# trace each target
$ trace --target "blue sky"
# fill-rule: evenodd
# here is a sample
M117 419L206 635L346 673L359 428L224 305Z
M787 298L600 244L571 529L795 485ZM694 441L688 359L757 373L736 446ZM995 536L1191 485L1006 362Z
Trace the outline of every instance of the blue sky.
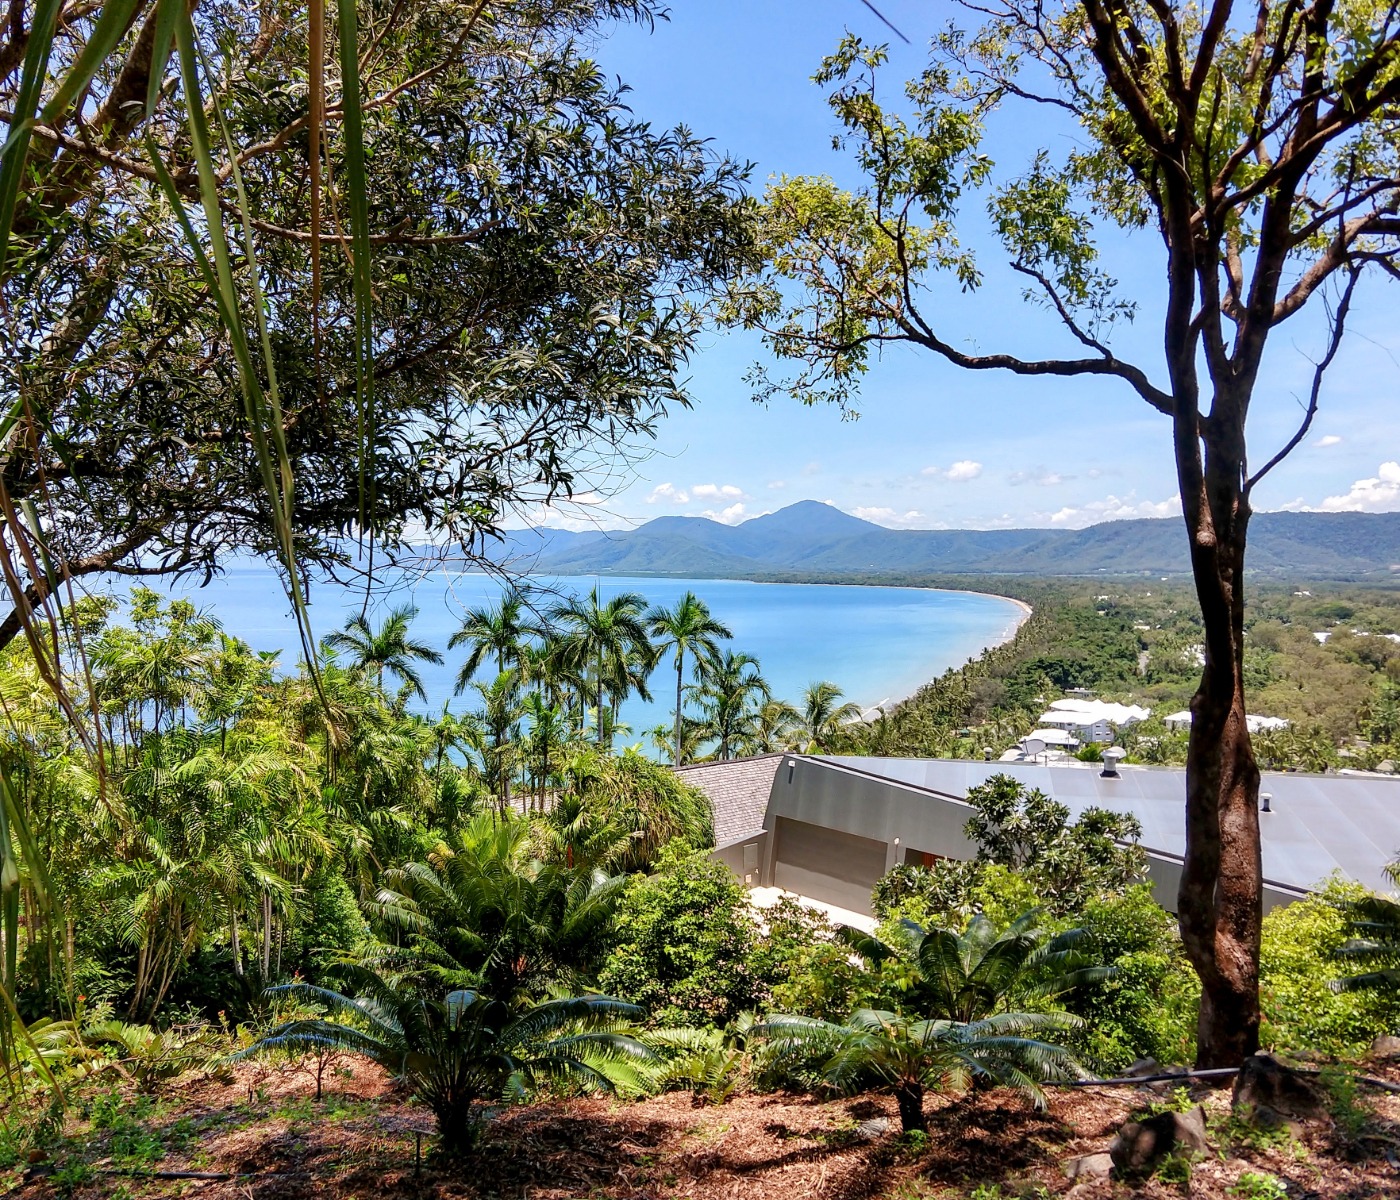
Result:
M625 526L666 514L706 515L733 523L801 499L823 500L882 524L922 528L1086 525L1112 517L1169 515L1178 511L1166 421L1120 385L1086 380L1038 380L960 371L922 351L889 350L866 376L859 420L843 421L838 412L780 400L761 408L749 399L742 375L764 352L756 337L716 331L692 362L690 389L697 404L666 419L650 456L581 504L547 514L548 524ZM829 174L851 186L858 181L844 157L831 149L834 121L810 75L847 29L891 45L887 98L922 64L929 37L955 14L943 0L877 0L879 7L915 44L906 48L857 0L674 0L671 19L652 30L623 27L593 48L604 67L631 86L634 112L658 125L684 123L722 150L754 163L755 188L777 174ZM1328 377L1321 413L1307 442L1261 486L1255 498L1259 508L1400 509L1400 333L1395 286L1376 281L1359 292L1347 343ZM1073 354L1075 346L1050 318L1027 305L973 206L966 232L988 277L982 292L968 297L948 288L928 305L960 345L986 350ZM1260 462L1292 433L1321 343L1317 321L1301 318L1277 331L1251 416L1251 447ZM1150 234L1102 245L1107 267L1141 308L1136 324L1114 338L1115 350L1145 365L1160 381L1159 327L1153 319L1161 278L1159 246ZM1018 172L1040 145L1061 153L1076 132L1043 112L1017 109L991 128L988 146L1001 169Z

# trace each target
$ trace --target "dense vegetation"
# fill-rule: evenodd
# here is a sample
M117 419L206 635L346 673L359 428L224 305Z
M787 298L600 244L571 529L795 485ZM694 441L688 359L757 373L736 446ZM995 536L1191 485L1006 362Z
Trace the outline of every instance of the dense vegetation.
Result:
M1029 582L990 578L977 585L1023 597L1035 607L1013 640L946 674L864 727L847 730L853 752L980 757L986 747L999 754L1029 732L1050 703L1071 688L1085 688L1102 698L1151 707L1153 718L1126 731L1122 741L1132 761L1181 764L1186 754L1186 732L1169 730L1161 718L1187 708L1199 678L1202 630L1192 595L1183 584L1166 581ZM1245 629L1250 713L1288 719L1290 728L1255 737L1260 764L1271 769L1375 768L1400 763L1400 596L1394 591L1317 585L1304 589L1261 586L1253 590Z
M101 997L130 1020L167 1020L176 1012L248 1012L264 983L296 971L315 979L329 957L358 943L368 914L383 927L442 890L449 874L490 858L507 875L529 860L624 873L648 871L670 842L709 847L713 837L709 804L680 778L633 747L614 755L618 706L657 674L675 684L683 757L751 753L788 745L819 746L851 715L831 684L815 685L802 712L774 699L754 659L719 646L730 635L692 594L670 611L651 608L635 593L604 600L598 593L552 601L514 590L493 607L468 612L446 653L460 658L457 703L429 716L409 706L423 695L421 668L444 654L412 637L412 609L397 609L379 621L357 616L323 642L316 669L281 675L276 660L223 633L212 616L138 586L123 611L111 598L83 601L69 622L71 678L88 682L71 699L95 715L96 752L84 748L23 644L12 644L0 659L0 693L7 719L0 741L11 834L37 853L8 892L22 915L23 938L9 944L4 980L23 1013L34 1018ZM592 977L602 960L518 983L522 992ZM670 723L652 732L660 752L672 752ZM587 901L555 879L560 904Z

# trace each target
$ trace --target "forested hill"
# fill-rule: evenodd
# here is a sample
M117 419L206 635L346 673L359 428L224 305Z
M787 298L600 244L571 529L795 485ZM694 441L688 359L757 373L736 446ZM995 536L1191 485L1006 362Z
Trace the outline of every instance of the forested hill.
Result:
M632 530L582 533L548 529L511 533L504 553L522 569L560 573L649 574L743 578L795 572L820 575L989 573L1052 576L1182 574L1188 570L1185 534L1178 519L1114 521L1083 529L947 530L893 530L856 518L822 502L804 501L732 527L705 518L661 517ZM1258 513L1251 523L1249 565L1253 572L1276 577L1307 579L1400 578L1400 513L1274 513Z

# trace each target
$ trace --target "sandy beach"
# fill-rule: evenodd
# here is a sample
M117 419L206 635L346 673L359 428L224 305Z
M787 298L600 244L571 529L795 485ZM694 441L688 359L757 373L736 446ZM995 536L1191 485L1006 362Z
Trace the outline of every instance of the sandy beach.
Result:
M931 588L922 590L937 591L960 591L964 594L986 596L1005 601L1020 610L1020 615L1008 625L996 639L988 643L982 651L983 655L1013 639L1022 625L1034 614L1032 606L1019 599L994 593L975 592L968 589L942 589ZM904 694L888 697L864 709L859 720L873 721L882 710L888 711L909 699L919 690L940 676L935 674Z

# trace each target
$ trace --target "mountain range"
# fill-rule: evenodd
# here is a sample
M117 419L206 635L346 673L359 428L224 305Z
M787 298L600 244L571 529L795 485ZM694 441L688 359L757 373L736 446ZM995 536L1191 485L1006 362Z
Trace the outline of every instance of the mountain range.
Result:
M1107 522L1082 529L896 530L865 521L823 502L804 501L733 526L705 518L664 516L633 529L577 532L546 527L508 533L502 556L518 569L551 574L675 575L680 577L755 578L796 575L813 576L999 574L1050 576L1185 574L1189 569L1185 532L1180 519L1144 519ZM1259 575L1305 579L1400 578L1400 513L1256 513L1250 527L1249 570Z

